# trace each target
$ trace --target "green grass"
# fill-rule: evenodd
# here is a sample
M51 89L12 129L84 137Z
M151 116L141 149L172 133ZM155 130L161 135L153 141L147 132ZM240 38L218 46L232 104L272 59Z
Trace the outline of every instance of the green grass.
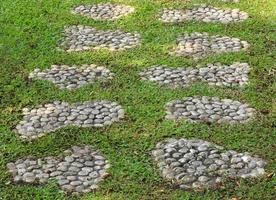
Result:
M276 135L275 126L276 96L275 35L276 3L272 0L243 0L238 4L227 4L217 0L116 0L112 2L123 3L136 7L136 13L114 22L99 22L69 13L71 8L82 3L106 2L102 0L1 0L0 5L0 142L0 200L48 199L121 200L139 200L230 199L235 197L242 199L275 199L275 177L265 177L259 180L246 180L228 183L221 189L216 191L194 192L186 192L175 188L170 183L163 180L151 159L150 154L156 143L166 138L172 137L201 138L241 152L247 151L259 155L268 161L267 172L272 174L275 169ZM100 150L111 162L110 176L103 182L98 192L78 197L68 196L59 191L57 184L53 182L43 186L25 185L12 185L11 177L6 168L7 163L31 154L36 157L54 156L73 145L87 144ZM66 127L32 142L23 142L13 130L18 122L22 119L21 108L32 107L56 100L74 102L91 100L106 99L120 103L128 113L124 120L105 129ZM249 62L252 68L250 75L250 85L243 89L210 87L206 84L196 84L188 88L175 90L160 87L147 82L141 82L138 75L140 71L154 64L165 64L174 67L220 62L226 64L237 62ZM177 123L164 120L164 104L171 100L194 95L218 96L222 98L229 98L248 103L259 111L256 120L244 125L208 125L201 123L194 124L186 122ZM114 53L103 50L78 53L68 53L57 51L56 44L62 37L61 32L64 26L75 24L89 25L101 29L120 29L131 32L136 31L142 35L142 43L140 47L125 51ZM61 91L47 81L35 81L31 82L27 79L29 72L36 68L47 69L53 64L85 64L88 63L105 65L117 75L111 83L104 85L100 83L84 87L75 91ZM232 53L208 57L197 62L187 59L170 56L166 53L175 43L176 38L180 33L193 31L232 36L247 40L252 46L248 52ZM215 6L237 8L249 13L251 18L246 21L227 25L190 22L173 25L165 25L157 20L158 11L164 7L186 8L203 1Z

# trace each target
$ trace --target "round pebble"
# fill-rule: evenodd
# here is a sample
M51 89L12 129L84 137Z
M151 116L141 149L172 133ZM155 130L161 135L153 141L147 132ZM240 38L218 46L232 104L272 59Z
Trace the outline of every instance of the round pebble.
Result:
M70 156L73 160L73 162L69 161L66 159L61 159L52 157L42 158L37 160L31 159L21 159L13 163L6 164L10 173L12 174L14 182L19 183L23 182L28 183L46 183L50 180L56 180L58 184L62 190L68 193L84 193L92 191L99 183L101 181L108 175L106 171L109 167L109 162L100 154L96 151L87 146L81 147L75 146L70 149L65 151L63 156L66 155ZM78 163L82 165L78 167L73 166L74 163ZM94 164L87 166L86 164L88 161ZM95 162L101 162L101 165L100 165ZM63 168L62 172L59 168ZM72 172L72 167L75 169Z
M129 49L135 47L140 44L140 35L137 33L132 34L132 33L125 32L118 30L114 31L108 30L98 30L94 28L87 26L78 25L76 26L72 26L65 28L64 34L65 38L60 44L60 48L68 52L76 51L80 51L105 48L112 51Z
M116 20L122 17L130 14L134 12L135 9L133 7L125 5L120 5L108 3L99 3L101 4L91 5L81 5L73 9L72 12L74 14L78 14L91 18L95 20Z
M227 178L253 178L261 176L265 174L264 166L266 165L266 162L256 156L252 156L248 153L238 153L234 151L227 151L222 147L209 142L197 139L190 139L190 140L182 138L183 139L169 139L159 143L156 145L156 149L152 152L153 158L157 164L164 178L169 180L176 184L183 189L192 189L196 190L201 189L208 189L217 188L223 181L227 181ZM225 157L230 158L226 161L223 161ZM255 164L253 168L248 166L253 164ZM175 153L179 154L176 158L174 155ZM186 149L183 153L182 149ZM172 153L171 149L175 150Z
M196 60L212 55L226 53L243 51L247 50L250 46L248 42L240 40L241 39L236 38L232 38L227 36L213 35L210 36L208 33L201 33L195 32L193 33L187 33L182 36L178 37L177 42L177 47L176 47L168 54L183 57L191 57Z
M93 83L97 81L102 81L109 80L113 78L114 74L104 67L92 64L90 65L75 66L59 65L54 65L50 68L52 69L47 69L43 71L39 69L35 69L34 71L30 73L29 78L32 79L38 79L45 80L49 81L53 83L61 89L66 89L71 90L79 88L90 83Z
M246 104L242 104L241 102L228 99L222 99L222 100L217 97L209 97L205 96L201 97L195 97L188 97L181 100L175 100L167 103L166 108L166 114L167 112L166 118L169 119L178 120L185 119L191 122L219 123L243 123L247 122L253 118L255 110L251 108Z
M143 71L140 74L142 80L146 80L157 83L163 86L168 86L173 88L190 86L192 83L200 81L206 82L210 85L223 86L229 86L233 87L236 86L245 86L248 82L248 75L250 68L247 63L235 63L229 66L218 63L216 64L209 64L205 67L198 66L195 68L188 67L178 68L173 68L161 65L157 65Z
M206 5L201 5L201 6L190 9L185 10L169 9L165 9L162 11L160 20L167 23L177 23L190 20L194 21L213 22L217 22L227 24L227 23L244 21L248 18L248 14L245 12L241 11L238 9L221 9L214 7Z
M124 111L121 106L114 102L112 102L105 100L100 101L70 104L65 102L56 101L56 102L43 105L31 110L29 109L23 109L23 113L24 117L22 121L16 126L16 129L21 138L26 139L35 139L60 128L65 126L72 125L80 127L101 127L106 126L118 121L124 117Z

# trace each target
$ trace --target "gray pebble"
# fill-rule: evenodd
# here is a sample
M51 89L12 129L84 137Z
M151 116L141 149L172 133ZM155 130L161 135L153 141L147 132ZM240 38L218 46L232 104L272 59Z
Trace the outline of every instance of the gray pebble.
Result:
M168 103L166 107L167 119L171 118L175 120L179 120L184 119L191 121L199 122L218 123L243 123L248 122L251 118L252 120L255 110L249 107L245 107L242 103L228 99L224 99L220 100L215 97L208 97L205 96L201 97L188 97L182 100L175 100ZM204 115L200 115L196 112L192 111L195 109L198 102L206 107L202 109L205 113ZM232 113L227 112L228 108L232 106L236 107L235 111L231 112ZM239 110L243 110L242 118L240 118L241 114L239 114ZM215 159L215 153L210 157ZM222 160L229 158L224 156Z
M168 54L183 57L191 57L196 60L206 57L210 55L214 55L219 54L232 52L243 51L247 50L250 46L248 42L244 41L241 40L237 38L233 38L226 36L214 35L210 35L207 33L201 33L196 32L192 33L186 33L183 35L178 37L177 40L177 46ZM238 49L238 51L236 47L240 47Z
M183 189L200 189L215 188L229 177L242 178L258 177L265 174L264 166L266 163L261 158L251 156L249 153L238 153L231 150L227 151L222 147L203 140L191 139L190 140L182 138L183 139L169 139L159 143L156 145L156 149L152 153L153 157L162 173L163 177L170 180L174 183L178 185ZM183 149L187 149L187 151L179 152ZM249 164L254 162L250 168ZM198 149L202 147L203 147L200 152ZM226 157L229 159L221 159ZM189 100L193 100L191 97ZM239 157L243 158L245 159L240 159ZM180 154L176 156L175 154ZM232 163L233 160L235 164ZM257 165L258 162L260 166Z
M96 188L98 183L103 180L109 165L103 156L96 151L95 151L88 146L83 147L79 147L75 146L65 151L67 155L62 159L58 160L52 157L48 157L44 159L33 160L27 159L21 159L13 163L7 164L8 170L12 175L15 182L20 182L33 183L36 181L41 184L44 184L53 179L56 180L61 189L69 193L85 193L91 191L91 187ZM101 161L101 165L97 165L97 167L94 167L93 162L99 162ZM97 160L96 158L101 158L101 160ZM58 170L63 167L62 171Z
M195 82L206 82L210 85L225 86L225 87L236 86L243 86L248 84L248 75L250 68L247 63L235 63L229 66L218 63L216 64L209 64L204 68L189 68L185 67L181 68L172 68L165 66L154 66L141 72L140 75L142 80L148 80L157 83L162 86L168 86L173 88L184 87L189 86ZM195 110L193 105L188 106L189 111L193 111L199 114L204 114L204 104L198 104ZM239 110L239 115L245 114L243 110ZM181 78L174 78L175 74L176 75ZM204 69L204 73L201 73L202 69ZM156 71L161 71L160 73L156 73ZM181 105L175 105L177 106L184 107ZM162 76L162 80L158 78ZM171 73L167 74L168 70ZM209 78L212 77L212 80Z
M129 33L117 30L116 31L106 30L98 30L94 28L87 26L78 25L76 26L65 27L64 34L65 38L60 44L60 48L68 52L77 51L81 51L97 49L103 48L112 51L123 50L136 47L140 44L140 35L137 33Z
M215 7L203 5L193 8L185 10L169 9L164 9L161 13L161 15L160 20L167 23L177 23L185 21L201 21L209 23L211 22L215 23L217 22L225 24L227 23L240 22L245 20L248 18L248 14L245 12L241 11L238 9L220 9Z
M92 64L90 65L75 66L59 65L54 65L49 69L42 71L40 69L36 69L32 72L30 73L29 78L32 79L38 79L50 81L56 85L61 89L67 89L71 90L79 88L90 83L93 83L97 81L105 81L109 80L113 78L114 74L104 67ZM68 113L64 113L63 112L64 116L68 116L70 114ZM47 120L49 119L45 118L42 120L49 121ZM76 80L83 80L81 81L77 81L76 83ZM99 75L96 74L98 73Z
M133 7L125 5L120 5L108 3L99 3L101 4L89 5L82 5L75 7L72 11L73 14L78 14L91 18L95 20L115 20L134 12L135 9Z
M23 139L34 139L42 136L46 134L54 131L64 126L73 125L81 127L102 127L113 123L118 121L124 117L124 115L120 115L121 106L114 102L104 100L100 101L79 103L71 105L65 102L57 102L54 104L48 104L42 105L34 109L29 112L25 112L23 120L16 126L17 131ZM60 117L53 117L52 114L58 112ZM88 119L92 115L97 117L101 117L101 119L95 118ZM104 116L109 114L110 118L103 118L100 116ZM105 111L103 112L96 107L102 108ZM72 158L65 158L72 160L69 162L73 162ZM48 120L40 120L44 118ZM108 124L105 123L108 122Z

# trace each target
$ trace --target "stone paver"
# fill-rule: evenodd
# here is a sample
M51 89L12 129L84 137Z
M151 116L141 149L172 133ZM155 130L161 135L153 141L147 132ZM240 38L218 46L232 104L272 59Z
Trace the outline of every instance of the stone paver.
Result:
M23 113L24 117L22 121L16 126L16 129L21 138L26 139L35 139L44 135L48 133L69 125L72 125L80 127L101 127L106 126L118 121L124 117L124 111L121 106L116 103L105 100L101 100L101 101L77 103L70 105L69 103L57 101L56 102L43 105L31 110L27 108L23 109Z
M156 145L156 149L152 152L154 160L155 160L164 178L169 180L181 188L187 190L192 189L196 190L209 189L215 189L222 183L227 181L227 178L253 178L261 176L265 174L264 166L266 165L266 162L256 156L252 156L248 153L241 153L231 150L225 150L224 147L205 141L197 139L188 139L182 138L180 139L169 139L159 143Z
M64 35L65 39L60 44L59 48L64 50L68 52L77 51L91 50L96 49L107 49L111 51L124 50L136 47L140 44L140 35L137 33L131 33L125 32L118 30L114 31L110 30L98 30L94 28L87 26L78 25L76 26L72 26L65 28Z
M228 99L220 99L217 97L205 97L207 96L199 97L188 97L181 100L175 100L167 103L166 108L166 114L167 112L166 118L171 119L178 120L185 119L191 122L196 122L217 123L243 123L247 122L253 118L255 110L251 108L246 104L242 104L241 102Z
M210 85L223 86L245 86L248 82L248 75L250 68L247 63L235 63L229 66L220 64L219 62L215 64L208 64L207 67L202 67L198 66L195 68L187 67L189 68L176 68L168 67L165 65L157 65L143 71L140 74L142 80L146 80L157 83L163 86L167 86L175 88L180 87L185 87L189 86L193 83L199 81L206 82Z
M214 22L224 23L225 24L234 22L238 22L246 20L248 18L248 14L245 12L241 11L238 9L222 9L206 5L203 5L193 8L185 10L171 9L165 9L162 11L160 20L167 23L179 23L184 21L188 21L192 20L193 21Z
M114 74L104 67L92 64L90 65L75 66L59 65L54 65L50 68L52 69L47 69L43 71L39 69L35 69L34 71L30 73L29 78L32 79L38 79L50 81L56 85L61 89L67 89L71 90L76 89L88 84L93 83L100 80L102 81L109 80L113 78Z
M91 192L97 188L100 181L101 181L108 175L106 171L110 166L108 162L101 154L87 146L81 147L75 146L70 149L63 152L63 158L48 157L44 158L34 159L32 158L20 159L13 163L8 163L7 165L9 172L12 174L14 183L26 183L33 184L35 183L42 184L46 183L50 180L56 180L58 184L62 190L68 193L74 193L74 194Z
M91 5L82 5L78 6L72 10L73 15L74 14L78 14L91 18L95 20L116 20L122 17L130 14L134 12L135 9L133 7L125 5L120 5L108 3L99 3L101 4Z
M214 35L210 35L207 33L201 33L195 32L193 33L187 33L177 38L177 45L170 53L170 55L172 55L184 57L190 57L196 60L212 55L226 53L243 51L247 50L250 46L248 42L240 40L239 38L233 38L226 36Z
M256 178L264 175L266 162L262 159L247 152L241 153L231 150L227 150L223 147L204 140L184 138L180 139L168 139L157 144L152 153L153 158L159 168L163 177L183 189L189 190L216 189L230 178ZM51 180L55 180L63 191L70 194L89 193L99 187L99 183L108 175L107 170L110 166L108 161L98 152L87 146L73 146L58 157L34 158L30 157L7 164L8 171L12 174L14 183L44 184ZM119 104L105 100L92 102L87 102L71 104L59 101L39 106L33 109L23 108L23 119L15 128L22 139L35 139L49 133L66 126L89 127L100 127L107 126L124 118L124 110ZM172 87L186 87L198 81L206 82L211 85L235 87L240 87L248 84L248 75L250 68L247 63L235 63L229 66L217 63L203 67L173 68L162 65L156 65L140 73L141 79ZM176 120L186 119L191 122L222 123L244 123L253 119L256 110L246 104L229 99L221 99L217 97L195 96L169 102L166 106L166 118ZM119 30L99 30L92 27L80 25L75 25L64 28L64 40L59 44L59 48L68 52L75 52L99 49L106 49L113 51L130 49L139 46L142 40L139 33L130 33ZM196 60L209 56L225 53L245 51L250 47L249 43L238 38L194 32L185 34L177 38L177 46L168 54L183 57L190 57ZM108 80L113 78L114 74L104 67L93 65L72 66L62 65L54 65L49 69L44 70L36 69L30 73L29 78L45 80L52 82L61 89L76 89L99 80ZM160 20L167 23L177 23L187 21L198 21L224 24L244 21L249 17L247 13L236 9L222 9L210 6L201 5L201 6L185 10L171 9L164 9L161 14ZM73 9L72 13L98 20L114 21L134 12L134 7L109 3L101 3L93 5L81 5ZM231 2L236 3L240 0L221 0L225 2Z

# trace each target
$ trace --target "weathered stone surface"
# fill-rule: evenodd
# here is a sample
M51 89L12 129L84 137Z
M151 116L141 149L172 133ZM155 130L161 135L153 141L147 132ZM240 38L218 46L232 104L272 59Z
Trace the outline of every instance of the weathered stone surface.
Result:
M251 108L246 104L242 104L241 102L228 99L222 99L222 100L217 97L208 97L205 96L201 97L188 97L181 100L175 100L168 103L167 102L166 109L167 114L165 118L170 119L178 120L185 119L191 122L196 122L217 123L243 123L247 122L253 118L255 110Z
M130 14L134 12L135 9L133 7L125 5L120 5L108 3L99 3L101 4L91 5L82 5L78 6L72 10L73 15L74 14L78 14L91 18L95 20L112 20L110 21L116 20L122 17Z
M88 84L93 83L97 81L102 81L109 80L113 78L114 74L104 67L92 64L90 65L75 66L59 65L54 65L50 68L52 69L47 69L43 71L39 69L35 69L34 71L30 73L29 78L32 79L38 79L50 81L56 85L61 89L66 89L71 90L76 89Z
M245 86L248 82L248 75L250 68L247 63L235 63L229 66L220 64L219 62L215 64L209 64L205 67L198 66L194 68L189 67L177 68L168 67L164 65L157 65L143 71L140 74L142 80L148 80L152 82L158 83L159 85L173 87L173 88L190 86L192 84L199 81L206 82L210 85L234 87L237 86Z
M79 26L72 26L65 28L64 34L65 38L60 44L60 48L65 50L68 52L76 51L80 51L96 49L102 49L100 48L111 50L111 51L122 50L133 48L140 44L140 35L137 33L129 33L118 30L114 31L108 30L98 30L94 28L87 26L77 25Z
M70 105L69 103L56 101L57 102L42 105L37 108L31 110L27 108L23 109L23 113L24 117L22 121L16 126L16 129L22 139L35 139L60 128L65 126L72 125L80 127L101 127L106 126L118 121L124 117L124 111L121 106L114 102L112 102L105 100L101 101L79 103L77 103Z
M214 23L215 22L227 24L228 23L238 22L246 20L248 18L248 14L245 12L241 11L238 9L220 9L215 7L204 5L203 5L193 8L185 10L169 9L165 9L162 11L160 20L167 23L177 23L185 21L191 21L189 20L196 21L210 22Z
M209 142L197 139L183 139L169 139L159 143L156 145L156 149L152 153L153 157L159 168L163 177L171 181L183 189L192 189L196 190L201 189L213 189L218 187L223 182L227 181L227 178L253 178L261 176L265 174L264 166L266 165L266 162L256 156L252 156L248 153L240 153L231 150L227 151L222 147Z
M90 192L95 189L102 180L108 175L107 170L110 166L108 160L105 159L99 152L92 149L88 146L81 147L75 146L70 149L65 151L62 156L66 156L63 159L51 157L36 159L29 158L25 159L20 159L15 162L7 164L7 168L12 175L15 183L37 183L42 184L46 183L50 180L56 180L61 189L66 192L71 193L85 193ZM91 162L90 166L86 165L86 162ZM79 164L79 167L74 166L75 163ZM100 162L102 164L96 164Z
M236 38L232 38L227 36L213 35L210 36L208 33L201 33L196 32L192 33L187 33L182 36L178 37L177 42L177 46L168 54L183 57L191 57L196 60L212 55L226 53L243 51L247 50L250 46L248 42L240 40L241 39Z

